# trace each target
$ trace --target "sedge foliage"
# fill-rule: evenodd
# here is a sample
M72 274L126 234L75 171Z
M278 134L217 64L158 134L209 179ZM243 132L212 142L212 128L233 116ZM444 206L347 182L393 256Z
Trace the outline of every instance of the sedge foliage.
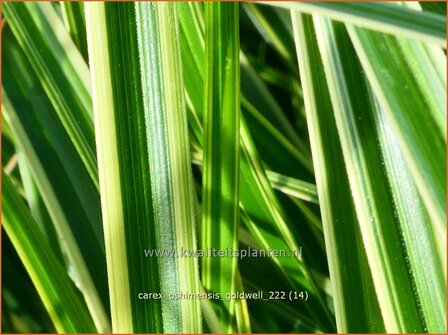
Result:
M116 333L249 333L253 332L446 333L446 53L446 8L440 3L334 3L278 2L269 3L199 2L9 3L3 4L2 47L2 274L2 328L4 332ZM274 250L286 253L286 257L148 257L147 250L199 250ZM240 293L262 293L268 302L239 295L237 299L227 299ZM161 293L165 299L142 299L145 293ZM189 298L172 298L181 293Z

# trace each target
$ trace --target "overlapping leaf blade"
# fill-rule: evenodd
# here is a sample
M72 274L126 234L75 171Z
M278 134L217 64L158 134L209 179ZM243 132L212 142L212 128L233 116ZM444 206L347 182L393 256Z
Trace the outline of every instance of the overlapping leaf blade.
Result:
M239 125L240 101L239 40L239 3L205 3L206 25L205 29L206 37L205 50L206 60L205 84L204 143L202 208L201 243L203 251L215 248L222 250L236 250L238 246L239 202ZM205 289L212 292L232 293L237 290L237 258L232 256L223 258L204 257L202 264L202 281ZM232 333L235 322L235 300L232 300L217 312L225 331Z
M354 202L362 235L386 329L393 332L423 331L425 326L420 317L419 301L413 297L414 285L413 280L408 271L406 262L407 256L401 245L401 231L396 218L387 180L383 170L383 159L378 147L378 138L370 109L369 93L367 85L360 73L360 67L343 25L331 23L324 19L318 19L316 24L319 46L321 52L341 144Z
M294 27L298 58L314 162L317 187L324 231L331 279L334 295L335 310L338 332L379 332L383 329L369 268L365 254L351 197L347 174L342 156L342 149L339 140L326 80L315 34L312 18L292 11L292 18ZM354 291L363 293L355 296Z
M60 4L63 17L64 23L73 41L82 55L85 60L88 61L88 55L87 44L86 31L84 10L84 6L83 2L67 1L61 1Z
M98 193L95 186L69 138L65 132L41 86L33 83L38 81L24 54L11 34L3 33L9 49L3 54L6 67L2 90L3 94L2 110L6 123L14 131L17 150L23 155L57 232L63 249L66 253L85 296L88 305L98 329L106 331L110 328L107 314L108 304L107 287L103 285L106 278L103 243L101 231ZM91 273L96 272L98 281L94 282ZM20 112L22 108L30 113ZM30 95L25 92L35 92Z
M244 221L263 249L289 250L287 251L300 250L293 234L287 224L281 206L270 185L259 160L257 151L253 143L243 115L241 115L241 126L240 131L242 146L240 168L240 205L244 210L246 219ZM302 261L296 258L273 259L281 273L286 277L289 284L294 288L305 287L318 296L312 303L326 318L314 316L323 329L331 329L332 325L331 317L319 297L320 293L316 289ZM197 15L183 4L184 8L180 11L182 30L189 29L186 23L189 15ZM200 43L189 43L189 46L196 46L197 49L190 51L185 57L201 54ZM197 119L201 119L201 112L196 105L191 105L192 112L198 115ZM189 36L200 31L195 29L188 32L184 36ZM311 308L308 304L304 306L310 312ZM254 213L254 217L248 217L248 213ZM297 269L292 273L287 269ZM198 139L201 140L201 134L197 134ZM187 85L187 93L189 88Z
M398 135L405 159L431 218L436 232L440 236L446 236L445 190L446 178L446 164L444 159L446 147L446 101L444 101L444 93L446 89L446 78L438 76L434 77L434 73L441 73L435 69L430 59L444 57L441 50L432 50L436 55L431 55L420 45L415 42L396 38L357 28L349 27L348 30L369 82L380 104ZM406 71L400 71L401 68L410 68ZM410 57L401 57L408 54Z
M195 231L194 202L187 139L180 65L177 47L176 17L173 4L121 4L86 4L87 27L93 86L94 108L105 235L110 286L113 330L128 332L200 332L201 326L198 299L170 299L169 294L184 293L193 294L198 292L197 270L194 258L177 258L174 253L162 259L145 256L144 249L155 249L176 252L182 248L188 250L195 249ZM151 300L144 303L138 299L138 292L161 292L165 297L164 301ZM152 78L159 85L149 85L148 78Z
M423 12L404 7L398 4L383 2L283 2L279 1L266 3L274 6L278 6L311 14L316 14L324 16L330 19L357 26L370 29L384 33L407 37L423 41L435 43L443 47L446 43L446 19L444 16L429 12Z
M4 10L6 19L20 45L26 53L60 119L71 138L93 181L97 183L97 169L95 156L94 137L91 108L90 85L88 67L64 28L63 24L52 5L48 3L26 2L28 3L5 3Z
M127 66L138 68L137 39L135 35L135 21L128 19L133 17L133 4L119 4L115 6L105 3L94 3L85 5L90 67L92 79L93 105L95 120L100 188L111 306L112 328L113 332L129 332L138 331L138 324L146 325L146 313L154 315L150 327L143 327L150 332L158 332L162 330L160 314L161 303L150 301L147 305L137 301L137 293L146 290L158 292L158 282L150 279L157 276L157 264L153 259L145 260L142 249L155 246L155 238L149 227L136 235L137 229L152 221L152 213L149 183L134 182L134 177L140 180L149 180L149 172L143 168L147 163L146 144L132 139L144 138L143 105L132 95L137 94L141 97L140 83L133 77L129 78L125 70ZM127 48L132 47L131 53L121 52L126 42ZM128 20L129 24L122 26L118 24L122 20ZM126 90L127 85L132 88L132 92ZM130 146L134 142L134 148L129 151ZM119 43L113 43L116 37ZM131 237L134 244L131 249Z
M332 305L334 299L338 332L418 331L423 332L446 332L446 225L445 221L446 73L444 5L420 4L358 3L276 3L271 6L247 4L241 24L241 147L225 145L210 135L227 123L236 136L235 118L209 122L210 110L209 99L222 96L204 91L206 60L204 33L219 25L228 34L225 15L205 25L203 3L160 4L142 3L87 4L96 110L96 130L112 303L113 330L125 332L201 332L200 304L204 312L205 331L306 332L334 331ZM80 54L87 60L82 4L4 4L6 17L3 88L4 129L2 159L17 191L25 198L39 227L67 267L58 267L65 279L67 273L84 294L89 312L98 330L109 332L104 310L107 305L105 278L92 282L91 276L105 266L101 227L88 69ZM196 249L195 216L197 209L193 179L200 200L214 199L217 206L205 211L218 216L229 206L216 185L226 185L228 178L215 178L213 188L200 183L211 172L240 180L241 226L228 242L231 247L295 251L303 246L305 258L240 259L240 269L219 260L214 264L225 265L227 271L203 271L221 279L222 286L211 291L308 290L310 301L246 301L201 303L197 299L139 300L138 292L203 293L195 258L145 257L145 249ZM225 168L216 157L202 163L202 144L214 143L232 156L241 149L240 170ZM7 295L5 326L19 329L11 297ZM295 39L293 43L289 7L317 15L313 18L293 12ZM227 224L216 228L203 225L204 236L218 236ZM213 309L222 304L228 312L221 325ZM230 193L232 210L238 211L236 190ZM193 150L194 180L190 172L189 144ZM297 46L300 75L300 87L293 45ZM329 289L325 246L333 287ZM313 161L309 152L306 123L309 130ZM69 257L60 254L59 247L69 248ZM226 87L236 91L236 77ZM251 37L257 29L265 41ZM188 109L188 127L183 99L184 92ZM177 27L176 7L181 20L182 30ZM224 219L235 229L237 219ZM227 61L215 67L225 72ZM11 29L19 43L11 42ZM227 283L220 275L230 272ZM54 316L59 329L66 327ZM206 43L220 45L219 38Z
M148 132L154 138L148 139L149 151L153 153L151 163L156 163L159 159L159 155L168 153L168 161L170 168L169 182L171 187L170 193L164 194L163 187L154 187L152 191L162 197L158 206L158 210L162 210L167 204L172 203L172 219L171 224L174 228L174 250L193 250L197 249L196 240L196 207L195 191L192 177L188 135L187 118L184 97L184 89L178 37L179 31L176 4L157 4L156 9L158 24L158 37L159 41L161 66L157 69L149 66L148 58L146 64L141 63L142 77L148 77L151 72L155 73L159 72L163 79L162 89L164 106L155 106L149 103L145 107L145 111L148 122L165 113L165 123L158 124ZM165 309L164 314L168 317L164 322L164 332L187 332L200 333L202 328L200 307L198 299L182 299L177 302L179 310L181 325L177 329L171 325L170 320L173 316L171 310ZM199 293L199 279L197 259L193 257L187 258L180 258L175 261L175 269L179 287L177 291L170 287L167 293L175 294L181 292L194 295ZM158 248L162 250L161 241L171 237L164 234L166 224L163 213L156 217L159 233ZM140 31L139 39L140 43L140 54L148 52L148 41L145 37L147 32ZM159 271L162 284L170 281L173 273L167 268L164 272ZM151 169L152 178L158 178L160 169L156 165ZM143 88L149 90L154 84L150 82L144 82ZM156 102L155 96L161 92L152 92L152 103ZM147 58L157 55L157 50L153 53L145 54ZM167 194L171 199L163 199Z
M8 176L2 170L2 222L5 229L32 279L34 284L58 331L65 333L96 332L95 326L84 303L76 291L76 287L65 272L63 267L59 262L31 216L23 201L17 193Z

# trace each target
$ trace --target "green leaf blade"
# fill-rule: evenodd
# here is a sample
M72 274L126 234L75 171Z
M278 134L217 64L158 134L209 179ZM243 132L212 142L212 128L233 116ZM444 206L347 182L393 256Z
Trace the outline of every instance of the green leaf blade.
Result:
M92 121L89 74L87 65L68 34L65 30L61 21L51 4L37 3L29 3L23 4L11 3L5 5L5 15L11 28L20 44L30 58L30 62L42 82L45 89L67 132L71 137L78 153L86 166L93 181L97 182L97 170L95 154L93 125Z
M129 332L201 332L201 320L198 299L172 299L169 295L181 293L194 294L198 292L198 273L196 259L191 257L177 257L173 254L152 256L146 251L178 252L195 249L195 220L194 201L189 158L186 117L183 96L183 88L177 41L177 23L173 4L126 3L120 4L86 4L88 34L94 97L94 109L99 157L100 181L106 242L106 250L110 250L108 265L111 290L112 320L114 331ZM163 301L153 299L142 301L139 295L144 292L162 293ZM105 130L104 123L109 125Z
M205 50L206 57L205 90L206 97L205 104L203 179L202 249L218 248L219 250L238 249L238 243L237 229L239 221L239 200L238 196L239 180L239 113L240 107L239 76L239 3L206 3L205 8L206 25L205 30L206 37ZM204 287L209 291L225 293L236 292L237 258L233 257L220 258L204 257L202 265L202 278ZM232 332L234 320L235 305L232 300L225 310L219 313L223 328L228 332Z
M371 102L369 87L362 75L361 66L357 60L355 53L344 27L324 19L316 19L319 45L323 59L336 121L359 223L382 313L386 329L393 332L426 331L427 321L422 314L422 309L433 308L432 302L422 301L418 293L424 291L425 284L420 281L414 282L421 268L409 268L408 259L417 260L420 255L415 256L415 246L402 244L404 230L408 242L420 227L424 229L429 222L419 220L417 215L412 221L416 229L413 233L407 228L408 220L400 222L396 213L396 205L391 194L402 191L395 190L391 192L387 174L384 168L384 159L380 147L380 135L375 126L376 115L375 104ZM389 163L389 175L403 174L403 168L394 171ZM437 278L437 270L426 274L428 278ZM397 144L382 141L383 149ZM437 255L437 251L430 248L424 251L420 248L421 252L433 253ZM400 92L390 92L390 96L396 94ZM419 199L418 195L414 193L414 198ZM407 199L412 193L408 192ZM403 67L402 72L407 70Z
M169 153L169 160L171 172L170 176L172 188L171 193L174 206L173 210L175 235L175 250L193 250L197 249L196 234L196 204L194 184L192 179L191 162L188 135L188 128L186 108L184 99L184 85L182 75L182 65L178 38L179 34L179 27L176 4L168 3L161 3L156 5L159 25L159 39L160 39L164 94L166 120L167 143L165 144ZM186 258L180 257L176 262L180 292L194 295L199 293L199 274L197 258ZM198 333L202 332L202 323L199 299L186 299L179 303L182 325L175 332ZM172 273L168 272L160 275L166 280L171 280ZM171 325L167 322L164 326L164 332L169 332ZM154 170L151 174L157 174L158 170Z
M356 28L348 27L349 33L363 68L381 107L384 111L398 135L405 159L409 167L417 187L434 225L434 229L442 236L446 235L445 191L446 177L446 162L440 158L446 155L446 126L443 120L447 118L444 98L439 95L446 90L446 81L429 77L435 70L424 72L423 68L407 65L408 60L397 56L415 49L415 41L403 40ZM432 81L433 90L427 90L420 80ZM419 62L419 57L412 52L407 58ZM408 68L408 71L399 71L394 69ZM415 85L416 78L424 78L416 80L421 84ZM383 52L387 52L387 58Z
M99 179L102 208L102 216L104 231L111 307L112 332L133 332L133 326L131 300L131 291L129 285L128 260L126 250L126 244L122 188L120 174L120 167L117 143L118 131L115 124L115 114L116 104L114 100L110 58L105 4L95 3L97 4L86 4L85 8L86 12L87 40L88 38L90 67L92 79L92 92L94 116L95 118ZM100 124L108 126L100 128Z
M90 315L83 301L79 299L75 286L66 274L47 242L38 229L23 201L17 193L8 176L2 170L2 219L3 225L25 265L56 328L59 332L70 333L78 333L83 332L92 333L96 330Z
M303 12L310 14L316 14L324 16L330 19L357 26L382 32L406 37L437 44L444 47L446 43L446 19L443 15L427 12L423 12L401 6L396 4L381 2L292 2L271 2L270 5L282 7Z
M299 246L287 222L279 202L265 174L264 170L243 115L240 115L241 129L240 127L241 145L240 178L240 206L244 214L244 222L259 244L263 249L292 250L299 250ZM320 312L311 316L324 329L333 329L333 321L330 313L319 297L320 292L315 289L302 261L295 257L290 258L272 259L277 269L293 289L300 287L312 290L316 296L312 303ZM199 116L195 119L202 119L201 110L196 106L192 106L192 111ZM185 57L203 53L203 50L198 49L183 55ZM197 13L185 10L181 15L197 15ZM307 313L314 313L307 303L304 307ZM189 22L188 17L181 20L181 24ZM189 26L182 25L183 30L189 29ZM201 139L201 134L196 134L197 138ZM200 44L191 44L199 48ZM201 85L197 85L196 89L200 89ZM324 315L325 319L316 315ZM187 87L187 89L194 89L194 87ZM241 87L244 95L244 86ZM296 269L291 272L287 269ZM178 6L186 6L184 3ZM201 33L195 29L195 33ZM277 112L282 110L275 108Z
M30 78L34 79L35 75L27 62L24 54L10 34L6 33L5 38L9 46L8 51L3 55L5 64L16 64L16 71L11 75L6 76L3 85L2 109L5 121L14 132L16 149L22 153L44 202L65 252L85 297L88 306L93 316L97 328L107 332L110 327L106 312L108 304L107 289L103 284L106 279L105 267L102 262L104 255L102 247L102 239L97 221L100 215L94 186L79 157L75 152L62 128L40 86L33 83ZM99 282L94 282L89 271L95 271ZM23 94L32 89L34 94L28 97ZM45 133L53 140L54 145L47 140ZM79 182L74 185L70 182L74 180ZM73 172L73 166L79 170ZM67 157L68 152L73 154ZM7 68L13 69L14 65Z
M88 61L88 57L87 42L85 21L84 6L83 2L71 2L61 1L60 4L64 23L74 42L85 60Z
M333 287L336 319L339 332L380 332L384 329L364 249L352 200L348 178L343 159L329 93L320 53L318 46L312 18L292 11L292 18L295 35L298 58L314 163L316 174L316 182L321 210L322 220L325 235L331 282ZM353 292L361 292L355 296Z

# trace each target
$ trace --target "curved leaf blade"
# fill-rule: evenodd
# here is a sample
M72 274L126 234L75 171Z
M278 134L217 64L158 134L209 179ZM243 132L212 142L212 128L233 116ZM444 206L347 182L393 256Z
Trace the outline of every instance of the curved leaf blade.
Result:
M316 172L316 182L320 205L333 293L337 326L339 332L380 332L384 330L369 267L367 261L352 200L348 178L342 155L342 149L338 135L326 79L312 19L311 17L292 11L292 17L298 58L314 164Z
M443 47L446 45L446 19L444 16L428 12L422 12L391 3L379 2L283 2L282 1L265 3L270 5L277 6L310 14L321 15L337 21L390 34L416 39L437 44Z
M61 266L41 232L39 231L26 206L16 191L8 176L2 170L2 224L16 249L32 280L57 330L64 333L92 333L96 331L91 317L83 301L79 299L75 286L65 273L65 269Z
M67 132L70 136L93 181L97 184L98 176L95 153L94 140L94 132L92 120L89 75L88 67L64 27L52 4L48 3L26 2L28 3L5 3L4 10L6 19L19 43L28 56L33 67L41 81L46 92Z

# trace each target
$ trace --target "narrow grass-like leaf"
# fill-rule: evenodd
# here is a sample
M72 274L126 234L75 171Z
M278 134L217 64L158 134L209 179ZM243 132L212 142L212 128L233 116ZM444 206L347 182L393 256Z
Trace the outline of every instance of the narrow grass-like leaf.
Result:
M108 303L107 288L104 284L106 280L106 270L104 262L104 247L100 222L99 194L85 167L39 82L24 53L10 32L6 27L3 33L3 40L7 48L3 53L3 62L5 68L2 74L3 84L2 88L3 98L2 110L6 122L14 132L17 151L23 155L60 239L62 248L67 252L69 262L74 268L80 286L84 288L88 307L92 311L97 328L107 332L110 328L107 315ZM95 282L90 275L95 271Z
M16 227L32 223L39 236L15 240L14 248L4 231L2 249L4 282L2 328L6 332L51 332L55 330L35 288L34 270L46 274L60 271L81 304L81 312L73 316L73 305L66 310L72 319L87 315L88 331L132 333L260 332L283 333L356 332L360 333L403 332L446 332L446 221L445 195L446 105L445 4L411 3L320 3L279 1L271 4L159 3L153 2L5 3L2 30L2 164L21 205L15 206ZM305 300L226 299L225 293L240 292L305 292ZM266 256L210 258L196 249L197 237L201 251L207 247L265 252ZM49 259L22 264L15 248L24 259L44 255L43 248L51 251L60 265L44 273ZM55 296L67 297L60 285L42 293L49 306ZM56 309L54 322L73 328L77 326ZM205 300L202 278L209 291L219 291L221 299ZM232 15L210 15L210 8L231 8ZM162 293L161 300L145 293ZM92 113L91 83L95 105ZM268 251L280 251L279 258Z
M361 70L361 66L343 24L332 23L325 19L316 19L317 35L326 75L345 161L356 210L362 235L386 329L390 332L421 332L425 330L426 324L420 313L422 306L418 296L415 292L415 284L411 269L409 269L407 251L402 242L402 228L396 214L386 174L383 168L383 157L379 148L379 136L376 130L372 108L369 98L370 92ZM412 224L418 225L417 221Z
M271 134L273 129L277 129L290 144L288 150L283 154L276 157L285 160L299 158L294 165L296 172L300 166L300 171L306 173L306 169L311 170L309 163L306 146L301 138L297 134L287 119L278 103L273 97L263 82L249 63L244 53L240 53L241 71L241 87L242 101L246 101L247 111L243 109L243 113L255 119L256 124L248 122L251 129L257 128L253 132L258 143L264 140L268 143L276 141L276 134ZM202 130L201 126L195 124L202 123L203 117L203 86L201 86L205 76L204 67L205 62L204 41L203 15L199 3L183 3L178 6L179 17L182 29L182 36L186 37L181 39L182 53L185 65L184 73L188 107L193 111L190 115L190 122L195 130L195 135L202 144L202 134L195 129ZM259 122L256 117L250 116L254 110L260 115L262 115L270 121L270 125L266 129L266 122ZM193 78L188 74L193 72L198 74ZM291 147L296 148L294 153L288 152ZM273 150L266 150L267 155ZM283 163L278 166L290 165ZM301 170L303 164L305 169ZM271 162L276 163L272 158ZM290 157L291 154L296 157Z
M127 3L90 3L85 5L93 88L93 96L103 214L110 288L113 330L117 332L201 332L201 324L198 299L170 299L169 295L181 292L188 294L198 294L198 272L195 258L168 256L163 258L145 257L145 249L156 249L174 252L195 249L194 201L189 158L186 115L183 99L183 84L180 76L181 70L177 40L177 20L173 4ZM165 296L162 301L153 300L141 301L137 295L141 292L160 292Z
M294 41L291 32L284 24L280 16L276 13L274 8L270 8L268 7L248 2L243 5L245 10L266 41L275 48L284 59L293 66L296 66L294 50Z
M5 169L12 159L16 159L14 157L15 153L14 142L14 136L11 131L9 127L5 124L2 127L1 138L2 150L1 154L2 164Z
M277 173L272 171L266 171L267 176L274 188L279 190L286 194L296 197L296 198L315 203L318 204L318 199L316 187L315 185L305 182L286 176Z
M11 112L17 112L17 116L29 137L34 137L32 141L41 161L47 170L53 165L61 165L64 172L64 178L69 178L63 185L72 192L74 197L77 197L83 212L85 212L86 219L78 219L83 222L81 226L90 225L94 233L92 237L96 238L100 248L104 249L104 245L100 221L100 204L98 190L96 186L98 182L90 178L87 168L78 154L70 136L65 130L44 90L24 51L18 44L10 30L6 27L3 32L3 39L6 49L3 53L3 60L5 67L3 74L3 90L8 96L13 107ZM54 151L59 162L47 163L46 149L50 145L49 151ZM57 173L48 173L49 178L57 179ZM47 142L39 137L48 138L49 144L37 144L37 142ZM61 185L62 180L58 180L55 185ZM87 230L82 234L88 234ZM27 113L22 111L27 109Z
M240 110L239 77L239 3L205 3L205 33L206 37L205 50L206 57L204 135L203 186L203 207L201 233L201 241L202 249L216 248L220 250L236 250L238 246L237 230L239 221L239 116ZM236 291L237 267L237 257L218 258L210 257L204 257L202 263L202 282L205 289L212 292L231 293ZM234 332L235 300L232 299L223 310L217 312L225 331L230 333Z
M159 249L196 250L195 207L195 197L194 186L192 182L191 165L188 141L188 130L184 96L184 92L178 35L179 33L176 5L172 4L137 4L142 75L144 92L150 92L149 96L144 95L146 119L148 123L154 122L149 128L148 148L150 155L151 178L153 183L154 206L159 213L156 212L156 225ZM201 332L201 314L198 299L188 299L168 302L164 310L164 332ZM182 292L196 295L199 291L198 280L199 280L197 259L181 257L173 261L174 272L169 268L159 270L162 284L169 285L166 289L166 294ZM170 173L165 176L160 175L161 168L158 164L170 165ZM154 82L160 82L159 90L154 90ZM176 275L177 287L173 286L173 275ZM151 59L159 60L159 64L151 64ZM173 318L178 319L179 326L172 322ZM167 231L168 225L172 226L173 232ZM174 307L178 314L173 314L171 307ZM154 81L148 81L144 78L152 78ZM153 20L145 21L153 15ZM144 29L152 26L153 30ZM169 213L163 213L169 208Z
M248 309L248 304L246 299L237 299L235 303L235 314L237 329L237 333L243 333L248 334L252 333L251 329L250 316ZM244 288L240 272L237 272L237 290L244 293Z
M246 100L267 118L271 121L272 125L276 127L295 147L299 148L302 153L306 153L306 147L302 139L298 135L285 115L279 104L272 95L263 81L259 77L256 72L250 64L245 55L242 52L240 57L241 65L241 87L242 97Z
M423 12L407 8L394 3L378 2L283 2L282 1L265 3L274 6L278 6L311 14L316 14L328 17L330 19L386 33L413 38L428 42L436 43L442 47L446 45L446 19L444 16L428 12Z
M264 249L287 250L291 252L299 250L299 247L293 234L287 223L281 206L267 178L258 158L257 154L243 117L242 119L241 135L242 143L241 182L245 186L240 189L241 206L246 214L244 221L252 235L256 238L260 245ZM333 325L333 321L320 296L320 292L316 288L312 278L306 266L301 258L297 255L290 258L272 259L289 282L293 288L304 287L316 297L306 305L323 329L331 329ZM292 268L296 269L294 274L287 270ZM255 213L252 218L249 213ZM255 197L252 195L261 195ZM319 313L318 317L315 313Z
M375 117L386 170L388 175L395 204L411 269L425 322L429 333L446 333L446 327L446 269L445 255L439 253L437 240L441 236L434 236L434 232L431 228L430 219L414 183L408 167L405 162L398 139L389 122L378 106L375 110Z
M47 242L32 218L28 209L16 191L8 176L2 170L2 224L16 249L43 301L57 330L62 333L92 333L96 331L93 321L84 303L77 294L75 285L65 273L65 269L58 261Z
M414 179L415 183L430 216L435 234L441 238L437 240L440 250L446 250L446 241L441 237L446 235L446 211L445 204L446 164L445 160L446 154L446 77L443 64L447 61L442 50L429 48L417 42L405 39L401 39L349 26L348 31L363 68L381 107L386 114L398 136L399 141L406 162Z
M207 327L211 334L212 333L222 333L222 330L221 323L215 311L212 303L210 299L205 299L201 300L201 308L202 314L206 327L203 332L206 332ZM206 294L206 293L201 283L200 284L200 292Z
M265 116L251 103L243 97L241 105L242 112L245 116L248 124L250 124L250 129L255 145L259 148L263 148L260 152L260 157L270 169L278 171L285 174L311 181L313 180L313 170L310 158L303 142L299 140L300 147L292 142L280 131L271 123L267 116Z
M297 332L301 333L305 333L309 332L313 329L320 329L319 322L310 317L306 307L302 304L297 304L293 301L283 300L260 301L248 300L250 308L251 315L259 315L258 308L265 310L270 314L276 315L277 321L282 325L275 331L285 331L290 323L293 327L297 327ZM282 275L275 269L275 265L267 259L259 258L255 259L245 258L240 261L242 274L244 281L245 291L256 292L261 290L266 291L288 290L290 287ZM239 233L241 246L254 248L260 250L260 246L247 230L241 228ZM251 321L251 326L254 332L260 329L259 325L260 319L254 317ZM275 330L265 325L267 333ZM300 326L294 326L295 323L300 323Z
M246 213L254 213L253 217L246 216L244 221L263 249L297 251L299 247L293 234L286 221L279 202L266 176L243 116L241 114L241 126L240 130L241 138L240 185L240 205ZM315 296L312 301L305 305L309 313L313 313L311 305L316 307L316 311L312 317L316 319L316 323L321 325L322 330L333 329L333 320L327 308L319 297L320 293L316 289L302 261L296 257L289 258L277 258L271 259L281 274L286 277L287 282L294 288L303 287L309 290ZM189 15L197 15L185 4L178 4L185 7L180 12L183 31L189 29L187 25ZM185 57L191 57L195 55L201 55L204 51L199 49L202 43L189 43L190 48L196 45L196 49L184 54ZM192 112L198 115L197 119L202 119L201 111L195 105L191 105ZM201 32L197 28L184 34L187 37ZM203 134L196 134L200 143ZM186 87L187 91L196 87ZM199 63L196 68L201 68ZM201 60L200 56L195 58ZM197 40L202 39L198 36Z
M266 172L266 176L274 189L281 191L283 193L302 200L318 204L319 203L318 198L317 192L316 185L269 170L265 170ZM202 151L196 151L192 153L192 162L201 166L203 165Z
M52 4L48 3L27 2L25 3L5 3L3 8L7 21L20 45L26 53L60 119L71 138L93 181L97 183L97 168L95 154L93 125L92 120L89 75L88 67L64 27Z
M65 260L60 246L60 242L56 231L50 216L46 208L35 182L34 182L30 168L27 163L25 155L16 148L17 152L19 170L25 193L25 198L30 210L31 215L42 233L49 242L53 252L61 264L65 266Z
M51 170L51 165L44 166L40 157L44 156L36 150L43 149L46 153L47 163L56 164L52 168L57 168L57 161L51 153L42 137L29 136L32 132L26 131L6 92L2 91L2 110L5 120L16 135L16 144L19 148L26 158L26 164L32 168L31 171L36 184L40 191L56 230L58 234L64 241L63 249L67 256L70 263L73 267L76 277L94 321L97 329L106 332L109 330L109 322L106 312L106 308L107 301L101 300L102 295L99 289L105 286L95 285L100 283L95 283L91 275L90 269L97 271L97 278L104 278L102 270L102 254L101 249L96 249L95 239L91 240L93 249L88 249L80 250L79 246L76 238L80 236L75 236L76 230L72 230L70 223L74 223L82 217L80 212L76 214L70 206L77 205L76 198L68 198L72 202L63 204L58 200L61 190L54 187L55 180L48 177L47 172ZM92 251L89 258L86 257L86 252ZM69 212L72 216L68 216ZM92 234L89 230L88 234Z
M85 60L88 61L88 57L87 42L85 20L84 9L84 5L82 1L77 2L73 1L60 1L60 4L64 23L67 29L75 44Z
M338 332L382 332L383 328L379 309L355 213L339 140L327 85L320 54L318 48L312 18L293 11L292 16L303 92L316 176L316 181L323 223L333 295Z
M3 275L2 280L2 290L3 294L2 299L2 309L7 306L2 312L4 317L4 321L10 320L10 326L6 322L2 322L2 332L17 332L18 330L14 321L15 314L19 312L36 321L36 325L30 324L27 331L32 332L40 332L47 330L55 333L56 330L48 312L41 298L26 269L10 239L2 226L1 236L2 240L2 271Z
M147 224L152 222L151 194L147 152L145 141L145 124L141 99L141 86L137 76L133 76L133 71L139 72L137 42L134 9L132 4L85 3L87 33L93 92L93 104L95 121L99 177L104 229L113 332L162 332L162 324L160 314L161 307L159 302L152 300L147 302L138 301L137 292L159 292L157 261L151 258L145 259L143 249L155 247L155 237L151 226Z

